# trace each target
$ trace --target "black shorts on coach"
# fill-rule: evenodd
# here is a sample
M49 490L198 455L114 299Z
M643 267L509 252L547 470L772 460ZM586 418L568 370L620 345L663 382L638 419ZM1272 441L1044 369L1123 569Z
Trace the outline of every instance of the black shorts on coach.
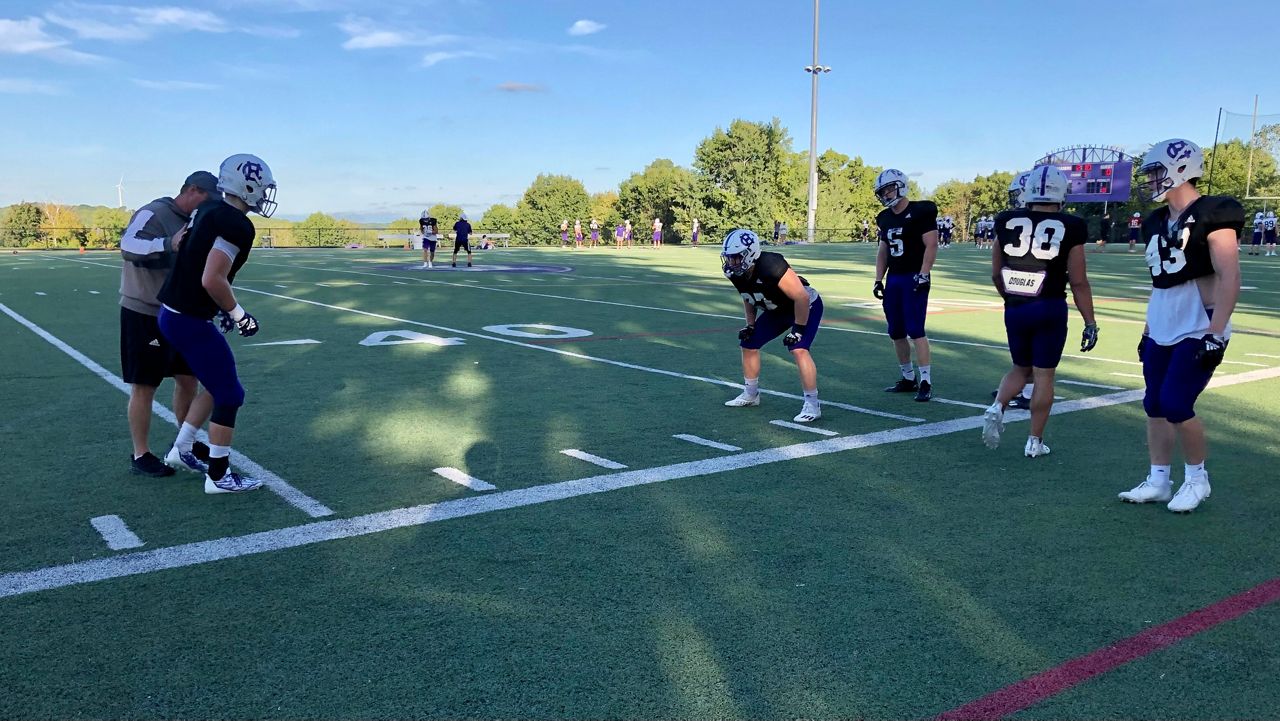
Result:
M164 378L176 375L192 375L192 371L180 354L173 349L160 332L156 317L121 307L121 365L123 380L127 383L158 387Z

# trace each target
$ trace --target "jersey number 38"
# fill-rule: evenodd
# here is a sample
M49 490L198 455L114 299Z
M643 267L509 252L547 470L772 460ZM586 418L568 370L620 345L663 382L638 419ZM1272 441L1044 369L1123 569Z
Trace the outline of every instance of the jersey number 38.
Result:
M1061 221L1054 219L1046 219L1034 224L1030 218L1020 217L1009 219L1006 223L1007 229L1018 233L1017 243L1003 246L1003 252L1012 257L1024 257L1030 252L1032 256L1040 260L1052 260L1059 255L1061 242L1065 233L1065 226Z

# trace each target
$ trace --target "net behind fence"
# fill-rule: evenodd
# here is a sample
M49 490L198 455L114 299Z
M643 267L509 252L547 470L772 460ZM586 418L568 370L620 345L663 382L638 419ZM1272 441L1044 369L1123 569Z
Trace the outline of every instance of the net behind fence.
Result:
M1280 196L1280 114L1235 113L1223 110L1220 117L1213 158L1207 171L1214 192L1230 194L1247 201L1269 201L1272 207Z

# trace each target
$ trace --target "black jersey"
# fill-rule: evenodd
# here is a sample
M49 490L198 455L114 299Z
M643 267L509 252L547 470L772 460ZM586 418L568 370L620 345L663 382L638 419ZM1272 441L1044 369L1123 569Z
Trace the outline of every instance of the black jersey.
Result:
M220 309L202 285L202 279L207 259L211 252L224 252L233 259L228 279L231 283L249 255L255 238L255 228L245 214L220 198L204 202L192 214L176 262L158 296L161 303L182 314L205 319L212 319Z
M888 246L888 272L892 274L914 274L921 271L925 250L924 235L929 232L936 232L937 207L932 201L910 201L903 213L895 213L889 208L882 210L876 218L880 241Z
M438 223L437 219L430 217L420 218L420 232L424 235L437 233Z
M1236 199L1226 196L1202 196L1192 203L1170 228L1170 210L1167 205L1157 209L1143 221L1141 232L1146 241L1146 259L1151 275L1153 288L1170 288L1214 273L1208 241L1209 234L1217 230L1231 229L1239 236L1245 221L1243 208Z
M750 275L743 277L732 277L731 281L744 300L751 303L760 311L772 311L777 310L788 313L794 312L794 301L779 288L780 282L790 266L781 254L770 252L762 252L754 265ZM808 280L798 276L803 286L809 286Z
M1068 257L1071 249L1087 244L1088 234L1086 222L1080 217L1064 213L1019 209L1000 213L995 219L994 228L1000 249L1002 286L1001 293L1007 304L1016 305L1046 298L1065 299L1068 281Z

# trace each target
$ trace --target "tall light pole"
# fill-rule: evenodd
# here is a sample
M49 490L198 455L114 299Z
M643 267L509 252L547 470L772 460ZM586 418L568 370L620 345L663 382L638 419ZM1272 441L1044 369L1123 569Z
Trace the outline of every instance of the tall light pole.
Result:
M830 72L832 67L820 65L818 60L819 32L819 0L814 0L813 7L813 63L804 70L811 74L811 117L809 163L808 211L807 224L807 239L811 244L814 240L816 222L817 202L817 123L818 101L818 79L820 74Z

